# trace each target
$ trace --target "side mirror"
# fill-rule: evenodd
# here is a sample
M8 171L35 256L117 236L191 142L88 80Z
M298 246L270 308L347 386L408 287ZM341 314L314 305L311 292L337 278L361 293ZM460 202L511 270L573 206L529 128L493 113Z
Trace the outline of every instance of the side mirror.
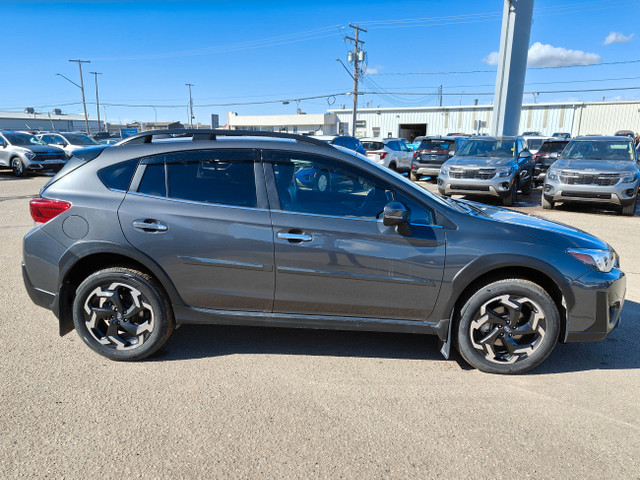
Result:
M384 207L383 216L383 224L386 226L398 226L406 224L408 219L409 213L404 204L400 202L390 202Z
M452 150L448 152L449 159L450 157L451 159L454 155L455 157L456 151L454 150Z
M529 150L525 150L520 153L519 158L531 158L532 156L531 152Z

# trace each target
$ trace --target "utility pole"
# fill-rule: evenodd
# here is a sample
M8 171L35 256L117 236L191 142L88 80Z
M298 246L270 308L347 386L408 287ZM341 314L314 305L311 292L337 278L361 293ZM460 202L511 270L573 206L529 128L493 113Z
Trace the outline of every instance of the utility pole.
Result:
M442 85L440 85L438 90L439 100L439 106L442 106Z
M367 30L359 27L357 25L349 24L349 26L355 30L355 38L349 37L344 37L354 43L354 49L353 53L349 52L351 58L348 60L353 62L354 66L354 71L353 76L354 80L353 97L352 135L355 136L356 127L357 107L358 83L361 73L358 66L360 62L363 62L365 58L365 52L359 48L360 44L364 44L364 41L359 40L359 31L367 32Z
M98 132L101 132L100 111L99 97L98 90L98 75L103 74L99 72L90 72L90 74L93 74L95 79L96 97L97 120L98 122Z
M74 62L78 63L79 70L80 76L80 86L82 94L82 99L84 112L85 120L86 131L88 135L91 135L91 130L89 124L85 98L84 87L83 82L82 67L81 68L82 63L90 63L90 61L86 60L74 59L70 59L69 62Z
M193 111L193 107L192 94L191 87L196 86L187 82L186 86L188 86L189 92L189 106L190 116L189 120L190 128L193 128L193 118L194 120Z

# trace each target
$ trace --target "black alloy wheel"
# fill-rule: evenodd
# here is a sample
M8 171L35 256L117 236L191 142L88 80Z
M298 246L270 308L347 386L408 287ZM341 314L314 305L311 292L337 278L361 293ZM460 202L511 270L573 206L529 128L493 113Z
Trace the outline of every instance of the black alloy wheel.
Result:
M556 344L559 333L560 319L556 305L547 293L538 285L529 281L520 279L509 279L495 282L480 289L469 298L461 310L457 336L458 349L463 358L471 365L485 372L504 374L517 374L525 372L539 365L550 353Z

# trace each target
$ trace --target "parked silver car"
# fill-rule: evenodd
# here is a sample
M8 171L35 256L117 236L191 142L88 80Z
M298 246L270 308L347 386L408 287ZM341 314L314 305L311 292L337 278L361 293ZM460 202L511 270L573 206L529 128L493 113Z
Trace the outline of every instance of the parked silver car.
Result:
M542 198L542 208L551 209L558 202L603 203L619 206L622 215L634 215L640 180L639 158L630 137L575 137L565 148L556 162L549 167L545 180Z
M29 171L56 172L60 170L66 162L67 156L64 151L57 147L49 146L33 135L27 133L19 132L2 131L0 134L0 167L12 168L15 175L19 177L26 175Z
M413 158L413 153L401 139L397 138L364 138L360 140L366 152L366 156L371 160L378 164L399 172L410 172Z
M441 195L450 196L454 194L471 195L491 195L500 197L505 206L511 206L515 203L517 191L521 190L524 195L530 194L533 184L533 174L534 164L531 153L527 149L523 138L510 136L500 137L478 136L470 139L459 149L454 157L443 164L438 177L438 187Z
M66 152L68 156L71 156L74 151L85 147L100 145L97 141L86 135L78 133L71 133L63 132L61 133L46 133L37 135L44 143L62 148Z

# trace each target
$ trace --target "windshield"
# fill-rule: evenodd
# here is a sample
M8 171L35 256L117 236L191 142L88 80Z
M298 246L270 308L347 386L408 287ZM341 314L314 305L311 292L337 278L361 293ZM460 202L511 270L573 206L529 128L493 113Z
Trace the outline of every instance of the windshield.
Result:
M496 140L470 139L457 151L457 156L495 157L511 157L515 156L515 140Z
M570 142L550 142L548 141L543 143L538 152L539 154L550 153L559 152L563 150L563 148Z
M536 139L537 138L532 138L527 140L527 144L529 148L530 149L535 149L533 150L538 150L545 140L544 138Z
M45 145L47 144L33 135L24 133L4 133L4 135L9 142L13 145Z
M383 142L371 141L361 141L363 148L367 151L383 150L384 146Z
M631 141L573 141L566 147L562 154L562 159L608 160L629 161L634 161L634 156Z
M64 138L72 145L98 145L98 142L91 138L85 135L77 134L63 134Z
M420 150L438 151L443 153L449 151L455 143L455 141L447 141L427 140L423 140L420 144L418 148Z

